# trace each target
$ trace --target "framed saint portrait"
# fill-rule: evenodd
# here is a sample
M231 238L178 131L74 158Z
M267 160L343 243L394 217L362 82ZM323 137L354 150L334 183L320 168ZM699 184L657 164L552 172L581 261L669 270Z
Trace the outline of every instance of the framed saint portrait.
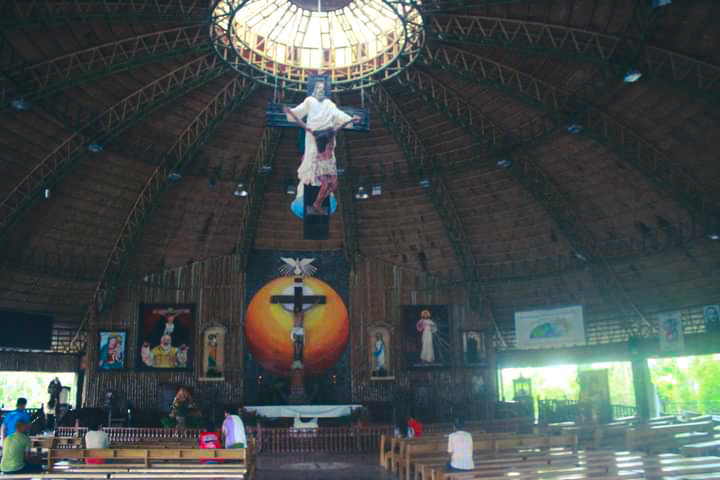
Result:
M464 366L469 367L486 365L487 355L485 341L485 336L483 332L472 330L462 331L463 359Z
M139 370L172 370L191 371L194 352L193 332L194 328L194 304L139 304L138 349L135 367Z
M123 330L116 331L99 331L98 369L102 371L115 371L124 369L126 365L125 361L127 352L127 331Z
M450 345L448 309L447 305L408 305L402 307L402 315L405 334L403 342L406 359L407 368L447 368L450 364Z
M198 381L224 381L224 365L225 361L224 350L226 331L225 327L221 326L213 326L206 329L203 334L201 369L201 374Z
M383 324L374 325L369 328L369 361L370 379L393 379L390 356L391 338L391 326Z

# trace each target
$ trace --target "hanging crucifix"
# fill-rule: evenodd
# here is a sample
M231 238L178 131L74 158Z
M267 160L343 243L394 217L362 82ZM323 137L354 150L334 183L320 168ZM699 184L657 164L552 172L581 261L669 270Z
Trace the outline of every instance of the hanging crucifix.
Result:
M302 199L304 207L303 216L305 223L305 239L328 239L328 224L327 217L330 212L329 195L337 189L338 175L335 154L336 134L342 129L346 128L365 131L369 130L367 109L339 108L327 96L331 91L330 77L326 76L309 76L308 81L308 97L300 104L294 107L280 104L270 104L268 111L268 126L281 127L301 127L305 133L303 156L298 171L299 182L296 193L296 200ZM324 228L307 229L308 224L323 226Z
M292 304L293 308L293 326L290 332L290 336L293 346L293 361L290 373L290 403L295 404L301 404L306 403L304 383L304 346L305 342L304 319L304 306L309 304L311 309L314 305L326 303L326 297L321 295L304 295L304 286L303 277L297 275L294 279L294 284L293 295L275 295L271 296L271 303L276 304Z

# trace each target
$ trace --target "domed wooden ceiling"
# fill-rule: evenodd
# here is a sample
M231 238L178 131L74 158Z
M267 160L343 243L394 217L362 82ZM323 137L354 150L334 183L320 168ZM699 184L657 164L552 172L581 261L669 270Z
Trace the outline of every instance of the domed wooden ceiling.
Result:
M208 41L210 3L190 0L106 0L82 2L19 0L1 2L0 89L0 240L0 308L53 312L70 329L77 327L95 296L101 304L113 287L141 280L145 274L219 255L245 255L249 249L345 249L354 259L379 259L438 276L447 285L463 285L487 301L501 325L519 308L582 303L599 317L613 318L718 301L719 243L708 238L717 232L720 135L720 1L688 0L653 9L650 0L438 0L421 3L426 39L420 58L405 72L379 85L335 97L341 105L369 107L371 132L343 134L337 151L344 170L338 213L331 218L330 241L303 241L301 222L291 214L286 186L299 161L296 131L265 129L265 107L279 93L233 71L212 51ZM354 199L356 188L382 185L382 196ZM643 74L638 82L625 84L622 76L633 67ZM244 199L232 194L240 181L250 188ZM171 170L183 173L179 182L167 179Z

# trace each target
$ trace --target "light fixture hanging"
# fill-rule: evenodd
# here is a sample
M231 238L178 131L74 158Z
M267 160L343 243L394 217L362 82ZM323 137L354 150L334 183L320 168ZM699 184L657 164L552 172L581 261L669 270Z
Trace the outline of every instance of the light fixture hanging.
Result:
M171 182L176 182L182 179L182 175L179 171L173 170L168 174L168 180L173 181Z

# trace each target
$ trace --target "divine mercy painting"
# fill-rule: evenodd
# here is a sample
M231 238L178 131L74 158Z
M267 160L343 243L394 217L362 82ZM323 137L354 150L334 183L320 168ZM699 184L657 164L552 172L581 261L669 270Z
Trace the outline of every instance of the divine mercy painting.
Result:
M405 350L407 366L411 368L426 368L435 367L444 368L449 366L450 357L448 309L446 305L407 305L402 307L403 323L405 327Z

